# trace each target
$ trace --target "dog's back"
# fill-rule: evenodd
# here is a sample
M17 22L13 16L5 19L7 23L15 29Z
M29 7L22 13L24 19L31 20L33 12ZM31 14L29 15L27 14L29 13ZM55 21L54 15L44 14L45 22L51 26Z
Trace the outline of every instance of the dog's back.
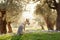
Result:
M23 33L24 25L25 24L21 23L18 29L17 35L18 33L18 35Z

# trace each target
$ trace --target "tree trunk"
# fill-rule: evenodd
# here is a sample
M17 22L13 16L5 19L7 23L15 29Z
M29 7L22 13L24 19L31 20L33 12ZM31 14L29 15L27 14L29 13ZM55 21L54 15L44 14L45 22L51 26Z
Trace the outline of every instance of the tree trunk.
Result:
M10 22L7 23L8 27L8 32L11 33L12 32L12 28L10 24L12 23Z
M48 17L44 17L45 20L47 25L48 30L54 30L54 24L50 21Z
M1 11L0 15L1 13L0 18L0 34L6 34L7 33L6 26L6 22L7 24L6 19L4 15L6 14L6 11Z
M40 25L42 29L43 30L44 30L44 26L42 25Z
M60 32L60 13L58 16L57 14L56 25L56 30L59 30Z
M51 22L47 21L46 23L47 23L48 30L54 30L54 26Z
M6 34L7 33L6 24L7 23L6 20L4 20L2 26L3 24L2 30L3 34Z
M56 30L59 31L60 31L60 6L60 0L58 0L57 1L59 1L58 3L55 1L57 0L52 0L53 1L54 1L53 5L54 3L54 7L52 7L52 6L48 4L50 2L47 3L48 5L51 9L56 9L57 13L56 25ZM51 2L51 4L52 4L52 3Z
M60 3L59 5L58 3L57 7L56 11L57 9L57 14L56 25L56 30L60 31Z

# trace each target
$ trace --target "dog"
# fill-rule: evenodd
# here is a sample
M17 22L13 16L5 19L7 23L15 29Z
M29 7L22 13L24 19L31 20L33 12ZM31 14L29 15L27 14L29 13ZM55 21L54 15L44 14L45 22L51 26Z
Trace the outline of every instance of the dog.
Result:
M17 34L19 35L23 34L23 29L25 32L25 25L28 24L29 25L30 24L29 19L27 19L22 23L21 23L18 29Z

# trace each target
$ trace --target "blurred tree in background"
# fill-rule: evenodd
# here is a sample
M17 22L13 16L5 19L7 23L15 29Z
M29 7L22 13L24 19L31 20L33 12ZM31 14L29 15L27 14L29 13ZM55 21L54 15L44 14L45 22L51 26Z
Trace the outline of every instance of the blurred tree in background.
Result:
M56 30L59 31L60 31L60 17L59 19L60 15L60 0L46 0L47 3L50 8L53 9L57 11L57 15L56 24ZM52 7L52 5L53 5L53 6Z
M56 15L57 17L56 11L50 8L49 7L47 3L46 4L46 0L40 0L40 4L37 4L35 12L37 15L42 15L43 16L48 28L48 30L54 30L54 26L56 22Z
M7 33L6 24L8 27L9 32L12 32L12 29L10 24L15 21L15 20L18 15L22 15L18 13L21 13L22 11L22 3L21 5L20 0L4 0L0 2L0 15L1 13L0 18L0 34L2 34Z

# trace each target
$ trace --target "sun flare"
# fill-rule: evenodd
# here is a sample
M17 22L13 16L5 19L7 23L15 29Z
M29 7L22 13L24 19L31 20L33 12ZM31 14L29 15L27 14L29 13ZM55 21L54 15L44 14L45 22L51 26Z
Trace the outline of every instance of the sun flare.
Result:
M25 12L22 14L23 18L27 19L25 18L32 19L33 19L33 14L32 14L28 12Z
M28 18L29 19L33 19L34 18L34 14L35 4L32 2L28 3L25 7L25 11L22 13L22 17L25 19Z

